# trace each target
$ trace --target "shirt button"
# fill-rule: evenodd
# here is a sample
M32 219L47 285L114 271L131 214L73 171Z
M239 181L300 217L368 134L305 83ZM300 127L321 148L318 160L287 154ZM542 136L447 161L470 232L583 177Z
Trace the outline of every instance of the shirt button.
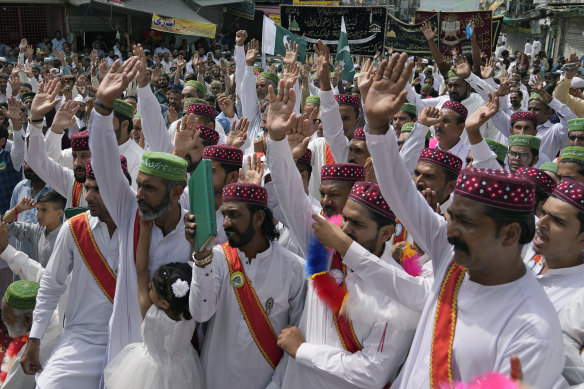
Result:
M203 299L203 302L207 302L207 300L205 299Z

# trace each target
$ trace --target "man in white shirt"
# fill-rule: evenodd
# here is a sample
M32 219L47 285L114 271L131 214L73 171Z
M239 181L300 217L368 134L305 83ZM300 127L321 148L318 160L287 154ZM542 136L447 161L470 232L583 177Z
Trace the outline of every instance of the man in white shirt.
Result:
M526 38L526 42L524 48L524 54L528 56L531 56L533 52L533 48L531 42L531 38Z
M520 255L521 246L529 242L534 234L533 204L535 191L532 183L503 172L492 173L470 170L461 171L447 221L427 206L425 199L418 194L399 156L393 133L389 133L389 117L398 110L405 95L404 89L413 68L413 63L406 65L407 54L393 56L389 67L387 61L382 61L365 104L369 131L367 139L380 187L389 205L423 250L432 259L435 283L427 299L408 358L394 386L401 388L438 386L443 382L452 385L453 380L469 381L474 376L488 371L509 372L509 359L512 354L518 355L523 365L524 383L550 388L558 379L563 366L564 357L559 324L554 308L537 282L526 270ZM347 265L358 273L367 274L368 282L385 291L395 288L395 277L390 276L381 262L349 260Z
M61 31L56 29L55 33L55 37L51 40L53 51L63 51L63 45L66 41L62 36Z
M540 41L538 37L534 37L533 39L532 48L532 59L535 59L536 56L539 55L542 46Z

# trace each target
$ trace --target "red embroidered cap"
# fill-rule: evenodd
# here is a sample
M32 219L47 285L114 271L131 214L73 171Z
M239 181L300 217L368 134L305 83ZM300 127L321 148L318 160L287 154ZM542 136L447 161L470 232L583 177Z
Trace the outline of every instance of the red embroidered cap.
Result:
M358 181L353 186L349 198L374 211L385 217L395 219L395 215L391 210L389 206L382 196L381 191L378 184L366 181Z
M196 115L207 116L214 119L215 117L215 110L212 106L200 103L193 103L195 104L190 104L187 108L187 114L191 113Z
M536 168L530 167L522 167L517 169L515 173L517 176L524 177L529 180L533 182L536 186L540 188L549 194L553 193L557 185L554 180L546 173L542 170Z
M219 135L217 131L216 131L210 127L198 124L197 126L196 124L196 130L200 130L200 138L206 140L214 145L216 145L217 144L219 139Z
M296 160L296 162L303 163L310 166L312 161L312 153L310 149L308 149L306 153L301 157Z
M363 128L358 128L354 131L353 140L357 140L364 141L366 140L365 135Z
M568 203L576 208L580 212L584 213L584 184L568 178L564 178L559 184L552 195Z
M267 192L264 187L255 184L247 183L234 183L226 185L223 189L223 193L222 198L223 202L243 202L266 206L268 197Z
M535 198L535 187L532 182L503 170L479 169L470 168L462 170L458 178L454 194L480 203L489 206L515 211L528 211L533 210Z
M321 181L330 180L353 182L361 181L365 181L365 171L363 166L357 164L351 163L343 163L341 164L334 164L324 165L321 169Z
M537 117L531 112L527 111L525 112L514 112L511 116L511 125L516 122L519 121L525 120L530 121L537 127Z
M339 94L334 96L336 100L339 105L350 105L359 108L359 98L355 96L343 94Z
M450 109L454 111L465 119L467 118L468 112L467 108L465 107L460 103L455 101L450 100L445 102L442 106L442 108L446 108Z
M446 151L434 148L424 148L421 152L418 161L428 162L439 166L448 170L458 175L462 167L462 160L457 156Z
M86 160L86 179L93 180L95 180L95 176L92 168L91 161L91 157ZM121 168L124 174L124 175L128 175L127 160L123 155L118 156L120 157Z
M236 165L242 167L243 153L241 149L231 146L220 144L222 145L207 146L204 150L203 155L203 159L207 159L218 162L227 164Z
M89 146L88 142L89 138L89 130L85 130L80 132L76 133L71 136L71 147L73 151L80 151L89 150Z

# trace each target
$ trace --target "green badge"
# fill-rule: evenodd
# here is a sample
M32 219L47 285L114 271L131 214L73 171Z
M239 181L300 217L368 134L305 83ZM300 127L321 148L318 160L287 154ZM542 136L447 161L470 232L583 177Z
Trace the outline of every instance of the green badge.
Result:
M240 272L235 272L231 275L230 279L231 285L236 288L241 288L245 283L245 276Z
M6 164L5 162L1 162L0 165L0 170L5 170L6 168Z

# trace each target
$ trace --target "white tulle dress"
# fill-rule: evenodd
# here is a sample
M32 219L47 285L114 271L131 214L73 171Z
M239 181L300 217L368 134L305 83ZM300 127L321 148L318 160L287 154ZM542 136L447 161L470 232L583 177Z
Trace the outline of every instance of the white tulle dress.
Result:
M166 313L153 304L147 312L141 328L143 342L128 345L108 364L104 372L105 388L110 389L143 389L147 388L166 389L204 389L204 380L198 354L192 346L191 341L195 328L195 320L187 320L175 321L168 317Z

